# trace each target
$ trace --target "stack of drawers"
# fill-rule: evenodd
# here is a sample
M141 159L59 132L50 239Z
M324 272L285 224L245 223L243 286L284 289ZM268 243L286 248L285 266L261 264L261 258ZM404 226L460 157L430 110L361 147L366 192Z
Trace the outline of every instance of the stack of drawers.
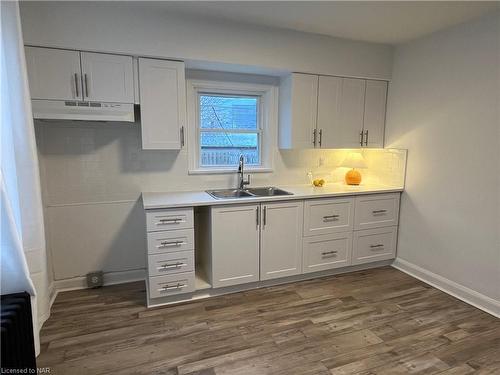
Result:
M342 267L391 259L395 257L400 193L393 194L380 194L341 198L305 200L304 209L303 272L307 273Z
M355 212L352 263L354 265L367 263L395 258L396 252L400 194L394 193L392 194L383 194L359 196L355 198Z
M195 291L194 223L193 208L185 209L171 209L150 211L146 212L147 227L148 267L148 298L157 298Z

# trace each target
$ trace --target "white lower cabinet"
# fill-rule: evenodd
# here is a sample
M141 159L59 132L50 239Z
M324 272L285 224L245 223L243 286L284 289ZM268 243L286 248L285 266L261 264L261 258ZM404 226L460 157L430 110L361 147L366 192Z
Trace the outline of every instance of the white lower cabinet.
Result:
M146 212L148 255L148 303L160 304L178 301L185 297L163 298L176 295L192 293L200 289L198 279L206 280L206 285L214 289L261 281L312 273L395 258L398 227L399 193L386 194L372 194L355 197L323 198L256 203L229 204L198 209L195 216L193 208L184 208L153 210Z
M265 280L289 276L297 275L302 273L302 237L303 213L303 201L290 201L283 203L276 203L262 204L261 242L260 253L260 279Z
M309 237L304 238L303 243L303 272L308 273L348 266L351 264L352 237L352 232L339 233Z
M194 251L181 251L179 252L173 252L161 254L149 255L148 262L148 271L150 276L155 276L186 272L190 272L195 270L194 259Z
M354 199L351 197L344 197L342 198L316 199L306 200L304 204L304 236L310 236L327 234L331 233L351 231L353 229L354 209Z
M195 289L195 272L185 272L176 274L160 276L149 277L149 297L154 298L165 297L185 293L193 292Z
M364 230L354 232L352 264L360 264L390 259L394 258L396 253L397 233L397 226L388 227Z
M254 204L250 205L234 205L219 207L213 207L211 210L211 244L212 266L212 284L213 288L230 286L259 280L259 235L260 227L259 223L260 209L260 204Z

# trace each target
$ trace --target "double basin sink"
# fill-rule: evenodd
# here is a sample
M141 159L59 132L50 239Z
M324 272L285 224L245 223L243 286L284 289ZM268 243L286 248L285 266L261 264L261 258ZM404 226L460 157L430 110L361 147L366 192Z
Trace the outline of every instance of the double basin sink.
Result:
M257 188L236 189L232 189L210 190L206 191L208 194L217 199L228 199L241 198L262 197L277 196L292 195L294 194L276 187L255 187Z

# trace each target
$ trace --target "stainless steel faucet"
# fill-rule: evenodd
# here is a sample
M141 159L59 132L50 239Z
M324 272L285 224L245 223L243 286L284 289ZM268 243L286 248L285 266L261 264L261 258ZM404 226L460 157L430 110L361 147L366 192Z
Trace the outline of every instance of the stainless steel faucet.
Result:
M250 175L247 175L247 179L245 181L244 176L244 157L241 153L239 160L238 173L238 186L237 188L241 190L244 189L245 186L250 184Z

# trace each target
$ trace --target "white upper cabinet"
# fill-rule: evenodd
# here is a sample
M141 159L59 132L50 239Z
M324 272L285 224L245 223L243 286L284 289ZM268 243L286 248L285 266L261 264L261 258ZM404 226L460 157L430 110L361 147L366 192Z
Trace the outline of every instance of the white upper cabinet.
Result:
M302 273L302 237L303 213L303 201L291 201L283 203L272 203L262 204L261 246L260 255L260 280L265 280L295 275Z
M319 76L318 105L318 117L317 121L318 135L318 146L322 148L339 148L343 147L342 140L342 134L344 131L340 117L340 109L342 94L342 83L343 79L339 77L323 76Z
M132 57L108 54L94 53L39 47L26 47L27 68L32 99L51 100L76 100L121 103L134 103L134 81Z
M317 138L316 130L317 114L318 86L318 76L316 75L293 73L282 81L280 88L280 105L279 147L282 149L305 148L313 148Z
M134 90L133 65L131 56L126 56L96 53L81 52L82 78L84 96L84 100L123 103L134 103Z
M366 87L364 113L364 122L363 126L364 134L364 146L371 147L384 147L384 141L385 120L386 112L387 90L387 82L382 81L366 80Z
M340 122L341 124L338 136L340 147L345 148L359 148L362 144L362 137L364 113L364 106L366 81L361 79L342 78L342 92L340 108Z
M183 145L184 141L184 129L186 118L185 67L183 62L160 60L155 59L139 58L139 81L141 121L142 145L143 149L179 150Z
M280 88L280 112L279 145L282 149L305 148L342 148L383 147L387 90L387 82L352 78L347 78L294 73L282 80Z
M76 51L54 49L34 47L27 47L25 48L31 99L64 100L71 100L82 99L82 88L80 62L80 53Z

